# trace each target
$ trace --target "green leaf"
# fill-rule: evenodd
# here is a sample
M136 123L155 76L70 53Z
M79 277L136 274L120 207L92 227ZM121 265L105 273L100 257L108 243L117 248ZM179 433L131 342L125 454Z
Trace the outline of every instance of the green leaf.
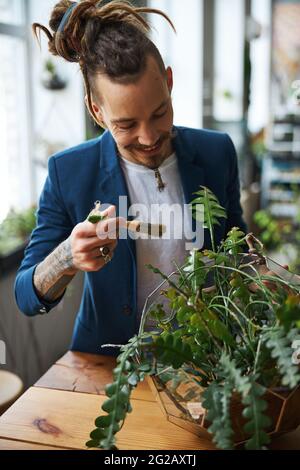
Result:
M213 441L219 449L233 449L233 431L231 423L230 410L230 402L232 394L232 388L229 382L222 386L213 381L208 387L203 394L204 402L203 400L202 406L208 410L207 419L211 424L208 429L209 432L213 434Z
M110 415L105 415L98 417L95 421L95 425L97 428L108 427L112 422L112 416Z
M107 437L108 431L107 429L103 428L97 428L91 432L90 436L92 440L100 440Z
M96 224L101 221L105 219L106 218L100 215L92 215L90 216L89 216L87 220L93 224Z
M270 438L264 430L270 426L271 422L270 418L262 413L267 409L267 403L261 397L265 392L265 388L256 383L252 377L251 383L251 387L247 396L243 398L242 402L246 407L243 412L243 416L247 418L248 422L244 425L244 430L252 436L247 441L245 447L248 450L261 450L264 446L270 442Z
M266 345L271 351L271 356L276 360L278 368L282 378L282 385L286 386L292 389L300 383L300 379L299 368L293 364L292 359L294 351L291 346L292 338L297 336L299 330L293 329L287 334L283 326L275 327L271 330L264 333L264 340Z
M207 274L207 270L202 269L205 265L202 259L203 256L202 253L196 250L192 250L190 255L187 260L187 262L183 270L186 273L190 273L189 277L189 281L191 284L192 289L194 293L197 293L198 289L205 285L206 278Z
M284 326L286 330L290 329L294 325L300 320L300 295L289 295L285 301L284 304L279 307L276 311L276 315L279 320L280 324Z
M108 413L112 412L115 408L115 404L116 400L114 395L113 397L108 400L105 401L102 406L103 411L107 412Z
M86 446L89 448L99 448L99 441L97 440L91 440L87 442L86 441Z
M247 376L243 376L241 370L236 366L236 362L227 355L223 353L219 361L219 375L225 379L231 381L234 387L243 397L247 396L251 387L251 384Z
M155 342L155 347L154 352L156 357L158 361L166 365L172 365L173 369L178 369L185 362L190 362L192 359L192 352L189 345L183 342L181 338L175 337L171 334L167 334L164 336L159 336Z
M213 335L218 339L222 340L225 344L226 344L233 347L235 346L235 341L229 330L225 324L221 321L217 319L208 322L208 326Z
M135 372L131 373L128 377L128 383L129 385L134 387L138 384L139 380L139 377L137 373Z
M136 364L134 360L137 351L144 347L147 348L152 344L152 336L147 332L130 339L127 345L122 346L121 353L116 360L118 364L113 373L113 383L106 386L106 394L109 398L102 404L102 409L108 415L98 417L95 421L97 428L91 432L91 441L87 442L90 447L96 447L108 450L115 450L115 435L120 429L126 417L127 413L131 413L130 398L131 392L138 382L144 378L145 374L149 373L149 364L143 363L140 365ZM144 370L140 372L139 367Z
M199 191L195 193L198 197L191 202L192 207L193 211L193 216L197 221L203 222L203 226L209 229L210 233L211 241L213 249L215 252L213 229L214 225L219 225L219 218L227 218L226 211L220 204L216 196L207 187L201 186ZM204 213L202 210L198 205L202 205L204 208Z

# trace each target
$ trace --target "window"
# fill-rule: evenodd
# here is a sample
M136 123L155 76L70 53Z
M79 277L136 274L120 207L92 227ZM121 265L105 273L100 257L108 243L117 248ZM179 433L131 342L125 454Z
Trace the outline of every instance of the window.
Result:
M24 21L24 4L23 0L0 0L0 23L5 23L15 25L21 25Z
M27 57L27 45L25 27L25 2L21 0L0 0L0 104L0 222L4 219L11 208L24 208L30 206L30 170L29 147L29 121L28 117L29 89L27 73L28 68Z

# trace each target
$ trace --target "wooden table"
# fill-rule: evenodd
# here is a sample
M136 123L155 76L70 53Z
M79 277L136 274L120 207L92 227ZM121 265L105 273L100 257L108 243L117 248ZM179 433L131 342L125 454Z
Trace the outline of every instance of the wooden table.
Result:
M115 363L114 358L73 352L69 352L57 362L33 387L28 389L0 419L0 450L19 449L34 450L60 450L73 449L82 450L86 449L85 443L89 438L89 434L94 428L94 420L101 413L101 405L105 399L104 386L112 380L112 369ZM146 382L138 385L132 396L133 411L128 417L123 428L117 436L117 444L120 450L213 450L215 446L211 442L204 440L177 426L167 421L155 400L151 391ZM275 449L300 449L300 428L295 432L278 438L273 442L271 447Z

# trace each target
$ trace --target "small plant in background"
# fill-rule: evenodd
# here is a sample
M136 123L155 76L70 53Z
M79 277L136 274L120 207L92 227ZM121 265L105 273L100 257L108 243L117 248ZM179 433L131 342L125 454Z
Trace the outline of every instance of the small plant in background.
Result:
M278 254L280 258L284 259L284 264L288 264L291 271L298 272L300 271L300 195L298 187L293 184L291 188L292 195L289 204L293 204L297 209L296 216L292 219L285 219L276 218L272 215L271 211L267 209L256 212L254 216L254 221L261 232L259 234L260 239L268 250L274 251L273 257Z
M292 225L289 221L285 223L275 219L272 214L269 210L260 210L255 213L254 217L254 221L260 229L260 239L267 249L276 249L282 246L283 242L287 235L291 234L292 230Z
M36 208L37 207L33 206L23 211L18 211L11 209L7 216L4 220L0 225L0 256L6 255L13 251L23 244L28 239L36 224Z
M207 188L201 187L193 204L193 215L197 219L199 202L204 208L204 226L210 233L212 250L192 251L183 267L178 267L176 274L168 277L153 266L148 268L162 277L164 283L155 302L146 303L142 317L140 333L121 348L113 374L113 383L106 387L107 400L102 404L102 409L106 414L97 418L87 446L108 449L116 448L116 435L122 426L127 414L131 412L130 395L139 382L150 376L163 387L165 392L185 418L207 428L218 448L231 450L237 441L236 434L237 413L234 404L238 404L241 410L239 430L244 439L246 449L263 449L270 441L269 434L272 424L267 397L273 389L291 391L298 387L300 380L299 367L293 363L293 342L300 337L300 301L299 288L265 271L263 248L252 235L246 235L238 228L233 228L219 247L215 244L213 227L227 214L214 195ZM191 405L201 405L205 417L200 421L195 414L189 415L187 408Z
M57 70L57 68L54 62L53 62L50 58L45 61L44 66L44 70L43 74L42 81L43 84L46 89L55 91L56 90L62 90L66 88L67 84L66 80L63 79L59 74Z

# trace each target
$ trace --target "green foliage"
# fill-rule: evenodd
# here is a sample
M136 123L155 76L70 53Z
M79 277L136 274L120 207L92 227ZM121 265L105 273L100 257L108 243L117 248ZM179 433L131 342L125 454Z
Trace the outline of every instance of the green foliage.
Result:
M292 389L299 384L300 380L299 368L293 364L292 359L293 354L292 343L299 333L299 329L293 329L287 334L283 326L278 326L268 331L263 335L266 342L266 346L271 350L271 356L276 360L277 366L282 377L282 385L286 386Z
M208 229L210 233L212 246L215 252L215 247L213 231L213 227L216 225L221 225L218 219L223 218L227 218L226 211L220 204L216 196L207 188L202 185L200 191L195 193L198 197L192 201L192 205L193 217L200 222L203 222L203 227Z
M233 445L233 431L231 423L230 407L232 400L233 391L237 391L244 406L243 416L247 421L244 427L245 432L251 436L246 445L246 449L250 450L263 448L263 446L269 443L269 438L265 430L271 423L269 418L262 413L267 410L267 402L261 398L265 392L265 388L259 385L256 381L256 377L243 376L237 367L235 361L230 359L226 354L222 354L217 372L218 379L221 383L212 382L204 393L205 400L202 405L208 410L207 419L212 423L208 430L213 434L213 440L219 449L230 449Z
M275 220L270 212L266 210L260 210L255 213L254 217L254 221L261 230L260 237L263 244L268 248L276 248L281 245L282 239L282 231L289 233L292 227L285 225L282 230L279 222Z
M216 382L212 382L205 391L203 395L204 398L203 405L208 411L207 416L207 420L212 423L208 429L213 435L213 441L219 449L227 450L232 448L233 444L233 432L231 422L230 409L231 399L233 391L230 383L220 384Z
M93 224L96 224L101 221L106 219L106 216L103 216L100 210L101 206L101 204L98 200L97 202L96 200L94 209L91 211L87 218L88 221Z
M115 435L121 428L127 414L131 412L130 397L132 391L140 381L144 380L146 374L150 374L152 370L152 365L148 363L138 362L133 360L137 353L138 348L140 348L144 345L149 347L151 344L152 337L147 334L140 335L142 336L132 338L129 343L121 348L121 353L117 359L117 365L113 372L114 382L106 386L105 392L108 398L102 405L102 410L107 414L103 416L99 416L95 421L96 429L93 430L90 435L91 440L86 443L88 448L96 447L108 450L115 449Z
M275 250L286 258L290 271L298 272L300 267L300 191L297 184L292 184L290 188L291 194L289 204L294 204L296 208L298 208L297 212L293 219L289 218L285 219L275 218L269 210L261 210L255 213L254 220L260 231L259 237L267 249ZM283 189L279 185L278 190Z
M235 227L233 227L230 232L229 232L225 241L223 242L223 246L225 250L236 256L243 250L243 248L246 244L245 239L245 235L239 228Z
M278 307L276 311L276 315L280 323L286 330L290 329L294 324L300 329L300 295L289 295L286 299L284 303Z
M22 244L28 238L35 227L36 223L36 207L34 206L22 211L18 211L11 209L8 215L0 225L0 255L5 255L12 251Z
M168 333L158 337L154 344L154 351L153 351L158 362L163 364L172 366L173 368L178 369L183 363L192 361L192 354L190 346L186 343L183 342L181 338Z
M232 422L232 402L238 399L243 406L244 432L248 437L246 449L263 449L269 442L268 431L270 426L264 394L267 388L282 386L290 390L300 384L299 368L292 362L293 353L292 342L300 337L300 300L299 289L269 274L261 275L262 248L257 257L245 256L245 244L250 239L238 228L232 228L218 248L214 246L213 227L219 223L218 219L226 216L225 211L208 188L201 188L193 204L204 204L204 223L211 235L212 250L191 251L184 265L178 268L178 275L170 277L149 264L149 269L164 280L164 286L143 317L141 332L122 348L114 374L114 382L105 390L108 397L102 408L108 415L96 419L96 429L91 435L90 445L110 449L115 448L115 437L130 409L130 395L133 388L147 375L154 375L183 413L182 402L196 398L207 411L207 419L210 423L209 429L217 446L222 449L233 449L235 437ZM194 211L194 216L202 218L198 205ZM182 384L189 385L182 397Z
M265 448L263 447L271 441L265 430L270 426L271 422L270 418L264 414L267 408L267 402L262 398L266 389L254 381L255 377L250 378L251 387L247 395L243 397L242 402L245 406L243 411L243 415L248 421L244 427L244 430L251 436L246 443L245 448L248 450L259 450Z
M56 71L56 68L54 64L51 59L49 59L45 61L45 68L51 75L55 75Z

